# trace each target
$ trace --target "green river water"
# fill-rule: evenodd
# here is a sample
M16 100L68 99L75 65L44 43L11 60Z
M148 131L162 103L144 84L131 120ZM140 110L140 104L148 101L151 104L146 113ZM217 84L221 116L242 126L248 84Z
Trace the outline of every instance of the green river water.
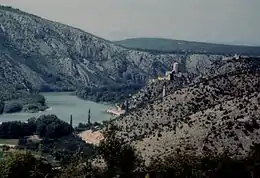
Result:
M64 92L56 93L58 92L55 92L51 93L43 93L41 94L45 96L46 102L49 108L45 111L37 113L20 113L6 114L0 115L0 122L19 120L20 121L25 121L29 118L34 117L38 117L41 115L55 114L56 115L61 119L67 122L69 122L70 118L70 114L72 114L73 118L73 125L75 126L79 124L77 123L85 123L87 122L88 112L89 108L91 111L91 122L96 122L94 121L100 122L104 120L108 120L112 117L104 111L108 109L113 107L114 106L98 103L94 103L96 102L82 100L68 92Z

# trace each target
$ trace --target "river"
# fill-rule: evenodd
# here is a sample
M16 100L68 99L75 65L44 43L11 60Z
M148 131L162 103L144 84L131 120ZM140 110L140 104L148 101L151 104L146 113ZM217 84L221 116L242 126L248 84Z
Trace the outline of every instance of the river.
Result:
M52 114L56 115L61 119L67 122L69 122L70 118L70 114L72 114L73 118L73 125L76 126L81 122L82 123L87 123L88 113L89 108L91 112L91 121L94 122L96 121L99 122L106 120L109 120L112 116L106 113L105 111L110 108L111 108L111 105L109 105L82 100L68 92L54 92L52 93L43 93L41 94L45 96L47 105L50 108L42 112L36 113L25 113L21 112L21 113L6 114L0 115L0 122L11 121L25 121L29 118L34 117L38 117L41 115L45 115Z

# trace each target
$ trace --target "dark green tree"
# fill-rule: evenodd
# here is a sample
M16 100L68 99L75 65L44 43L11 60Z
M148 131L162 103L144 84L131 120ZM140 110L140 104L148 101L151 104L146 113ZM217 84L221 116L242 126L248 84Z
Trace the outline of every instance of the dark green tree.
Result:
M91 122L91 112L89 108L88 113L88 123L90 126Z
M2 101L0 101L0 114L2 114L4 110L4 102Z
M104 137L105 139L100 143L99 150L100 155L102 156L106 163L107 167L107 169L105 173L106 177L112 177L116 176L125 177L129 177L134 170L139 166L141 165L142 161L140 155L138 155L135 149L131 146L124 143L122 139L116 137L116 132L118 129L115 125L111 124L105 129L104 133Z
M70 126L73 127L73 122L72 113L70 116Z

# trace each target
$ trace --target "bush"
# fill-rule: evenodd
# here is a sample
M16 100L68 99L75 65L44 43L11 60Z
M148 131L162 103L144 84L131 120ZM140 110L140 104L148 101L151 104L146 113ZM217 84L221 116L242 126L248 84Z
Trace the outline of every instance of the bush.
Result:
M4 113L11 113L20 112L21 111L23 107L21 103L19 102L8 102L10 103L6 103L4 107Z

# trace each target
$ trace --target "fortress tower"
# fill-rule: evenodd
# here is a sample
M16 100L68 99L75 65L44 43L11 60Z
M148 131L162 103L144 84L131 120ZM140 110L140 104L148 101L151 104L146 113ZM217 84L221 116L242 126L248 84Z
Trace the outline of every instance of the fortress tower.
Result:
M179 64L176 62L174 62L172 66L172 70L176 75L179 71Z

